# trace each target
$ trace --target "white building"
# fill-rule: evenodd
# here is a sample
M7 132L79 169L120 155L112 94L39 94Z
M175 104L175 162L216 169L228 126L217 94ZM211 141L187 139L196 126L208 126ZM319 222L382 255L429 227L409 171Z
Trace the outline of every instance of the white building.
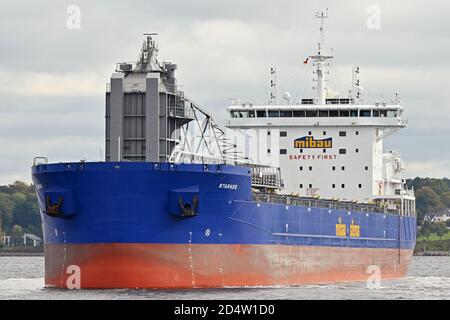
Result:
M302 99L298 104L291 104L287 93L285 105L277 103L276 77L271 83L273 90L269 104L261 105L233 103L228 109L230 117L226 127L244 132L248 137L248 154L255 163L279 167L284 181L283 193L326 198L337 198L344 201L370 202L381 201L390 206L401 206L405 214L413 214L415 210L415 200L413 191L406 189L401 173L406 168L397 152L385 152L383 148L383 140L388 136L405 127L407 122L404 118L404 108L400 105L398 95L391 104L380 103L368 104L362 102L358 77L359 67L354 70L354 84L349 97L341 97L328 87L325 77L329 72L326 61L334 57L321 54L323 43L323 22L327 15L322 13L316 15L321 21L321 37L316 55L310 56L306 62L311 61L314 67L316 97L312 99Z
M450 210L445 210L447 211L444 211L435 215L433 221L431 221L437 223L440 222L446 222L450 220Z

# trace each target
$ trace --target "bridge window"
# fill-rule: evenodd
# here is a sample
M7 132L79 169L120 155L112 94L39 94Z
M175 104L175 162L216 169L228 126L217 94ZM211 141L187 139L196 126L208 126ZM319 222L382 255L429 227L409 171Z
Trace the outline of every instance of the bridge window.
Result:
M380 117L387 117L387 110L380 110Z
M237 111L230 111L231 117L234 118L238 118L239 116L239 112Z
M292 110L281 110L280 113L281 117L292 117Z
M263 118L267 117L267 113L266 110L257 110L257 117L259 118Z
M339 117L339 113L338 110L330 110L329 113L329 117Z
M237 113L237 117L240 118L248 118L248 111L236 111Z
M306 117L317 117L318 115L318 110L306 110Z
M255 112L256 111L252 110L248 112L249 118L255 118Z
M271 117L280 117L280 113L279 110L269 110L268 112L268 116Z
M360 117L371 117L371 110L360 110Z
M293 113L293 117L305 117L305 110L294 110Z
M319 117L329 117L329 111L327 110L319 110Z
M373 117L380 117L380 110L374 110L372 111Z
M349 117L350 115L350 111L348 110L341 110L339 111L340 117Z
M350 110L350 117L358 117L358 110Z
M398 113L398 111L396 110L388 110L387 112L387 116L390 117L397 117Z

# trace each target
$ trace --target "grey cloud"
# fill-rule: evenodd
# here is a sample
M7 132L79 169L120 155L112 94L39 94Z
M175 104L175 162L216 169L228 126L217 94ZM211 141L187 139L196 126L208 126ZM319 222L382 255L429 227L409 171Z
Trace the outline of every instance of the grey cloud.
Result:
M107 82L116 62L137 59L142 32L159 31L160 57L179 64L178 77L188 96L213 112L222 124L226 118L225 109L230 98L240 98L244 101L266 102L268 96L267 71L271 65L278 66L281 90L311 93L311 83L299 83L305 70L301 63L306 56L314 52L318 35L314 11L329 7L331 17L327 22L326 41L336 57L336 75L341 85L340 91L345 93L350 84L351 66L358 65L362 68L361 80L371 99L382 95L387 101L394 91L399 91L409 119L409 126L386 141L387 148L400 149L407 161L430 162L450 156L450 148L444 148L450 135L448 102L450 93L446 89L445 77L449 70L450 40L450 23L444 14L450 10L448 1L435 1L432 6L420 0L397 3L386 0L376 1L381 10L381 30L366 29L367 8L373 1L321 1L317 3L301 1L244 1L232 0L226 1L184 0L158 1L53 0L23 1L0 3L0 73L18 73L17 86L21 87L20 78L28 72L56 74L93 73ZM0 171L0 183L6 183L16 173L22 175L27 172L30 156L46 153L54 159L75 160L83 156L96 160L103 141L104 92L99 90L98 94L79 95L75 92L57 97L2 92L0 107L1 119L16 119L7 123L0 121L0 134L5 149L17 148L14 152L0 151L5 166ZM66 7L71 4L78 4L82 11L82 28L78 31L69 31L66 27ZM449 169L441 174L450 175Z

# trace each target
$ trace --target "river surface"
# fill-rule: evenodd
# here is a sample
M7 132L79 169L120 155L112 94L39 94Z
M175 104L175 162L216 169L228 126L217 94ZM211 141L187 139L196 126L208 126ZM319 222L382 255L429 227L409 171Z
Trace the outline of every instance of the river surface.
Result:
M134 299L166 299L170 300L183 299L228 299L233 300L256 299L450 299L450 257L414 257L407 276L399 280L382 281L376 289L369 289L366 282L347 283L327 285L307 285L298 287L250 288L170 290L70 290L50 289L44 287L44 257L0 257L0 299Z

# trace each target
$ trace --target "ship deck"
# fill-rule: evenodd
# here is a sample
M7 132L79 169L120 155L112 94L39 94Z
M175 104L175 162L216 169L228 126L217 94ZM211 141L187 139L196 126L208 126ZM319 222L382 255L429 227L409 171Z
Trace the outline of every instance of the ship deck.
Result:
M370 204L349 202L331 199L321 199L291 195L284 195L259 192L253 192L253 201L261 203L272 203L285 205L304 206L308 207L332 209L336 210L355 211L371 213L398 214L398 210L393 210L386 207Z

